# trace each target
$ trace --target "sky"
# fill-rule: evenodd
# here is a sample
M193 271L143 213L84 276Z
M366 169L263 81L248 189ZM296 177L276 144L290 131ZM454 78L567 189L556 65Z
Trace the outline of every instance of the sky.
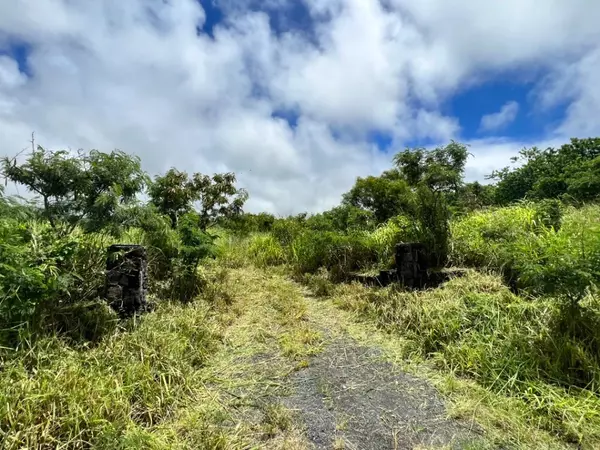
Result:
M557 146L573 137L600 136L600 2L591 0L314 0L13 0L0 2L0 155L12 156L28 146L33 131L38 144L51 149L118 149L141 156L145 170L154 175L173 167L190 172L210 173L232 171L250 195L247 210L286 214L322 211L336 205L358 176L377 175L391 166L392 155L408 147L434 147L455 140L468 144L471 154L465 178L480 181L494 169L503 168L521 148Z

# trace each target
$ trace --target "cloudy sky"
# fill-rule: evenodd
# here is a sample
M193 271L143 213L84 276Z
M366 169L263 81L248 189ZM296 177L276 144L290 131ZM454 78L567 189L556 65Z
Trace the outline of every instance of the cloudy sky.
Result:
M510 157L525 146L557 145L571 137L600 136L600 1L592 0L200 0L0 0L0 154L13 155L26 146L33 130L38 143L50 148L119 149L140 155L146 170L154 174L172 167L206 173L233 171L250 193L249 210L284 214L332 207L358 176L379 173L390 166L392 154L409 146L431 146L455 139L471 145L468 179L481 179L493 169L507 165Z

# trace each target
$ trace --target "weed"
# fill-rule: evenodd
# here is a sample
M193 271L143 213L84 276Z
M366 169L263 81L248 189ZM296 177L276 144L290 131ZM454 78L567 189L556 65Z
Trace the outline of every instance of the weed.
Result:
M542 429L561 436L563 440L583 443L591 447L600 441L600 398L597 391L600 362L596 345L591 340L595 332L582 330L581 336L560 328L556 323L563 315L558 304L550 298L533 301L513 295L498 277L471 272L464 277L453 279L442 288L423 292L405 292L392 288L368 289L358 285L340 286L333 298L338 305L405 339L402 349L403 357L429 361L441 372L474 380L490 394L514 399L523 413L521 417L531 427ZM597 297L589 297L582 305L588 317L598 317L594 311Z

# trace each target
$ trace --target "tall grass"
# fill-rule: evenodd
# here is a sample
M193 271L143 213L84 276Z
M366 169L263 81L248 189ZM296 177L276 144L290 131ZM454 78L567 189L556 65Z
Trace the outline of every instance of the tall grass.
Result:
M452 238L451 259L454 264L496 269L502 271L515 287L525 289L534 294L550 294L563 296L576 301L584 296L588 290L600 282L600 206L591 205L580 209L568 208L565 213L560 228L548 227L541 224L534 204L524 205L475 212L457 221L452 224Z
M224 303L218 303L219 296L215 294L213 298L188 305L161 303L155 313L144 316L141 322L126 324L96 344L73 345L58 336L41 338L33 342L25 342L16 350L3 349L0 355L0 447L4 449L31 448L163 448L184 444L178 437L163 432L162 425L174 419L177 410L197 404L204 381L201 371L208 358L220 344ZM206 448L213 448L208 435L199 440ZM203 432L200 428L193 434L197 438Z
M392 268L394 261L395 245L399 243L412 242L417 241L420 232L418 224L411 218L404 216L398 216L391 219L387 222L379 226L373 231L366 234L366 245L375 252L376 256L377 264L379 268Z
M347 278L350 273L375 268L390 268L393 264L394 247L396 243L414 240L419 231L407 217L399 216L371 231L353 231L343 232L314 230L293 219L281 220L276 222L271 233L254 233L243 237L234 235L224 230L219 231L220 238L217 242L220 256L232 266L239 266L250 263L263 267L282 265L286 265L297 275L317 273L321 269L326 269L333 278L339 281Z
M560 308L552 299L539 299L534 302L511 293L498 277L470 272L465 277L453 279L442 288L421 292L405 292L393 287L381 289L370 289L355 285L339 285L332 295L334 302L383 328L406 339L405 357L432 362L439 370L470 378L491 391L519 400L527 412L530 426L544 429L558 435L567 442L582 442L592 448L600 444L600 354L597 347L589 346L590 338L599 343L600 297L588 296L582 306L585 315L596 320L596 328L583 340L578 336L559 331L557 325L562 319Z

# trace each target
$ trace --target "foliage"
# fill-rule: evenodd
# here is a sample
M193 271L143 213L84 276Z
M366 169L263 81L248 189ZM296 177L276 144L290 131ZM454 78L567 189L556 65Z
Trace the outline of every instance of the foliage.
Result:
M199 216L195 213L188 213L183 216L178 225L178 231L181 238L181 257L186 267L193 271L197 269L199 261L210 256L214 256L213 240L216 238L205 231L199 226Z
M200 261L210 256L214 256L214 241L215 237L202 230L198 225L199 217L197 213L186 213L179 221L177 230L181 240L181 244L179 252L179 257L172 276L172 289L170 297L185 301L190 301L200 294L202 286L202 281L198 273L198 266Z
M115 150L109 154L93 150L88 153L80 152L74 155L66 151L49 151L40 146L20 165L17 160L6 157L2 159L3 173L8 180L24 185L31 191L41 197L43 210L42 216L49 221L52 227L64 234L69 234L80 224L86 231L97 231L103 229L111 222L121 205L133 202L137 194L142 191L146 183L146 176L141 169L139 158Z
M513 158L513 162L520 163L519 167L511 169L507 167L501 170L493 172L490 177L498 180L496 192L496 199L499 204L506 204L524 198L533 199L562 198L580 201L588 201L598 199L600 195L600 143L600 138L589 138L587 139L571 139L570 143L565 144L558 149L550 148L542 150L536 147L522 150L517 157Z
M343 196L342 204L351 206L362 209L372 214L377 223L382 223L394 216L412 211L413 204L412 199L413 197L407 181L403 179L399 172L395 170L391 170L383 173L380 177L371 176L364 178L358 178L355 184L351 190Z
M251 233L262 232L267 232L271 231L276 220L274 215L267 213L251 214L253 213L244 212L233 216L225 218L221 218L217 221L217 225L234 232L239 235L247 235Z
M543 199L535 205L535 210L534 221L537 226L541 228L551 228L557 231L560 229L563 213L563 208L561 202L555 199Z
M373 228L377 222L373 213L367 210L348 204L343 204L325 212L311 216L306 219L306 226L313 230L344 232L362 230L369 230Z
M456 195L451 200L451 205L454 215L470 212L495 205L496 185L483 185L476 181L477 182L466 183L460 187Z
M228 218L241 214L243 205L247 199L246 191L235 188L235 173L214 174L212 177L195 172L191 178L186 172L181 172L176 169L172 168L165 175L156 177L149 190L152 203L158 208L159 212L170 217L173 229L177 227L178 219L181 215L192 211L194 204L198 202L198 226L204 231L219 219Z
M377 261L380 268L385 269L391 268L394 263L395 246L400 243L417 241L421 233L416 222L407 216L398 216L391 219L386 223L381 225L371 232L366 235L367 246L375 252Z
M454 223L452 227L452 261L456 264L466 264L479 267L486 267L502 270L512 284L535 294L554 294L576 302L585 296L590 287L600 282L600 207L590 206L580 209L570 208L558 228L556 204L550 203L545 206L526 205L514 206L486 211L475 212ZM544 219L540 211L549 209L552 217Z
M421 240L430 250L434 264L444 265L448 255L450 208L450 200L459 194L468 153L466 146L453 141L446 146L430 150L420 148L416 149L408 149L397 154L394 158L394 162L400 174L413 189L416 194L414 215L420 225L421 233Z
M176 228L178 223L178 217L191 211L193 203L199 199L199 195L197 187L194 182L186 172L182 172L172 167L166 174L155 177L154 181L150 184L148 193L152 204L157 208L157 211L169 217L171 221L172 228Z
M272 234L255 234L249 239L247 252L250 259L259 267L274 266L282 264L286 261L286 255L282 246L275 238Z
M103 283L106 241L105 237L75 233L65 236L43 223L33 221L24 222L8 219L0 219L0 254L3 262L0 266L0 329L5 330L4 342L14 343L20 332L26 328L30 331L38 332L47 327L54 328L54 316L64 307L78 303L88 302L97 298Z
M310 273L316 273L321 267L329 270L333 279L343 280L352 272L365 268L369 264L375 263L376 254L368 247L364 233L354 233L344 234L332 232L318 232L306 230L299 235L288 247L291 254L290 261L295 269L299 274Z

